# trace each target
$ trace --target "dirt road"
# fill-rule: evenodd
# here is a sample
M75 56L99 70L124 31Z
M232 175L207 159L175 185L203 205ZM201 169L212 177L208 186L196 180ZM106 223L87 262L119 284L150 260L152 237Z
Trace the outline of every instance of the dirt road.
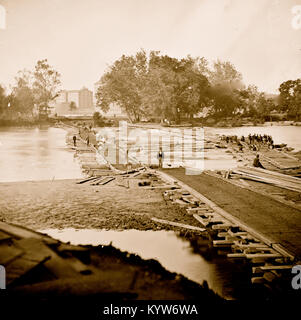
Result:
M139 179L129 179L129 189L118 185L116 180L102 186L93 186L88 183L77 185L75 180L34 181L20 182L0 183L0 220L21 225L38 230L52 228L77 228L116 229L120 230L129 229L145 230L149 229L158 230L162 229L173 230L179 230L178 228L157 223L150 219L154 217L199 226L198 221L186 214L185 210L165 201L162 196L162 190L146 190L138 186Z
M180 168L163 170L164 172L180 180L208 198L229 213L258 232L266 236L274 242L280 244L295 255L301 258L301 212L298 210L280 203L272 199L251 191L239 187L217 178L205 174L197 175L185 175L185 170Z

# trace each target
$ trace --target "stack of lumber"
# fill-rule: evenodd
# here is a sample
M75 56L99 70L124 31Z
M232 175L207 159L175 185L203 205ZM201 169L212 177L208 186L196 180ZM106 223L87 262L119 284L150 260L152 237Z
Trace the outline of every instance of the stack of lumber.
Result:
M36 270L37 280L41 271L47 269L45 280L61 278L79 277L82 274L89 274L93 271L74 256L63 258L61 251L69 248L70 252L77 250L87 251L87 249L64 244L45 235L20 226L0 222L0 264L4 266L6 270L6 287L26 281L34 281Z
M251 180L259 182L268 184L282 188L298 192L301 192L301 180L298 178L271 171L259 168L249 167L239 167L231 172L231 176L237 175L241 179Z
M298 168L301 167L301 162L296 158L283 152L275 150L268 150L263 153L260 153L260 156L266 161L270 163L276 167L283 170L286 169Z

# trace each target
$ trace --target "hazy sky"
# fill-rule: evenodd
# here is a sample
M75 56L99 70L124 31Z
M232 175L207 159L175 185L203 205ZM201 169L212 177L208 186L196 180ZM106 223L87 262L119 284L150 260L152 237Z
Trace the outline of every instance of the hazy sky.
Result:
M0 83L7 86L12 83L17 71L25 68L32 69L37 60L46 58L62 75L62 89L78 89L85 86L91 89L107 67L123 54L133 54L141 48L160 51L171 56L182 57L187 55L202 56L210 60L218 58L231 61L243 75L243 79L246 84L255 84L262 90L275 93L281 82L290 79L301 78L301 29L294 29L291 24L293 16L291 10L294 5L301 5L301 0L0 0L0 5L6 8L6 29L0 29Z

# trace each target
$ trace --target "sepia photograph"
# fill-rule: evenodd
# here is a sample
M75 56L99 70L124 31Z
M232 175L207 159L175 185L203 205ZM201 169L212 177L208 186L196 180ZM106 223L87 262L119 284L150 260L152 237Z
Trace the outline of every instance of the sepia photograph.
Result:
M205 310L220 311L229 307L247 305L259 315L259 307L282 306L287 310L301 302L301 0L0 0L0 310L7 309L12 319L37 315L42 320L47 314L61 320L81 315L81 319L202 319Z

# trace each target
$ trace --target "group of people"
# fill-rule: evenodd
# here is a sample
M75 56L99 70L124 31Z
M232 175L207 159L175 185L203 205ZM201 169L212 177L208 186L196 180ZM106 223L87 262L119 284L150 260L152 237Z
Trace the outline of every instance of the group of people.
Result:
M243 145L244 143L248 145L249 149L253 151L258 151L260 147L265 145L269 148L273 149L274 147L274 142L271 136L264 134L265 135L256 134L252 134L254 135L249 134L247 137L243 136L239 139L237 135L229 136L222 136L221 140L226 142L227 144L230 143L234 143L238 146L240 151L243 151Z
M252 134L254 135L249 134L247 138L242 137L247 143L251 145L254 144L261 144L266 145L269 147L273 148L274 146L274 142L271 136L264 134L265 135Z
M248 146L250 150L255 151L259 151L260 147L265 145L269 148L274 148L274 143L272 137L268 135L264 134L265 135L255 134L249 134L247 137L243 136L239 139L237 135L229 136L222 136L221 140L226 142L228 145L228 143L232 143L236 144L239 148L239 151L243 151L244 146ZM257 154L253 162L253 166L256 167L265 169L264 168L259 158L259 154Z

